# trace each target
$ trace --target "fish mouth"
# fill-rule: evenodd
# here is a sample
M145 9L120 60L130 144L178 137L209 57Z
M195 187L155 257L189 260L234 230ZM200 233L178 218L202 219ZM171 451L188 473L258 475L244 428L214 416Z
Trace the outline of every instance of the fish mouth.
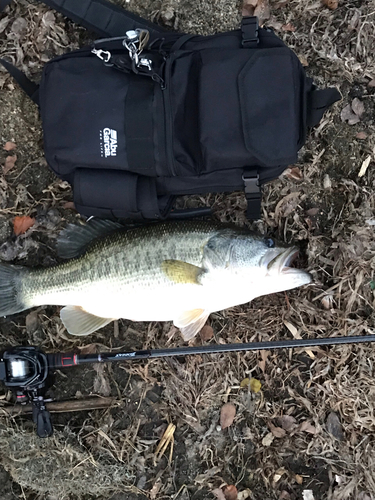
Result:
M274 275L289 275L294 274L305 284L312 282L312 276L307 271L293 267L291 267L299 254L299 248L294 246L284 249L277 248L270 251L264 258L264 265L266 265L267 271L267 275L271 276Z

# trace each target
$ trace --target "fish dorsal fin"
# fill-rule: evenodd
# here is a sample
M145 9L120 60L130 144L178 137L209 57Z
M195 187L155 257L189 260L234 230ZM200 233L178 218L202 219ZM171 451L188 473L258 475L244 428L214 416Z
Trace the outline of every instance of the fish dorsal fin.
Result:
M79 306L75 306L67 305L60 312L61 319L65 327L70 334L80 336L88 335L105 326L116 318L102 318L89 313Z
M210 313L202 309L197 308L197 309L182 312L174 321L175 326L180 329L182 336L185 341L189 341L197 334L198 334L205 324L208 318Z
M125 227L121 224L115 221L100 219L91 219L90 221L82 225L69 224L60 234L57 240L57 250L59 257L68 259L79 256L93 240L110 234L117 230Z
M178 284L199 284L199 278L205 271L200 267L178 260L164 260L161 265L162 269L168 278L172 281Z

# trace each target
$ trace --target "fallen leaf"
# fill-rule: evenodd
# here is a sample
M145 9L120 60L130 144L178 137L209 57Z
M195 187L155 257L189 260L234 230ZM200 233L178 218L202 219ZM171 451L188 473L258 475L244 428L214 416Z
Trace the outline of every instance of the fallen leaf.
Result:
M373 79L369 82L367 83L369 84L367 84L369 88L374 88L375 86L375 79Z
M17 156L15 155L11 156L7 156L5 160L5 163L3 169L3 174L5 175L14 167L17 160Z
M343 108L340 115L341 119L343 122L347 121L349 125L353 125L360 122L360 120L359 116L354 113L350 104L349 104Z
M74 202L70 201L66 202L63 206L64 209L67 209L76 210Z
M226 500L237 500L238 493L237 489L235 485L227 485L223 487L223 491L225 499Z
M258 0L243 0L242 9L242 14L244 17L248 16L252 16L254 15L254 11L257 4Z
M207 341L211 339L213 337L214 333L213 329L210 325L206 325L201 329L200 334L201 338L203 341Z
M365 174L371 161L371 155L369 155L363 162L361 166L361 168L358 174L358 177L363 177Z
M279 500L290 500L291 497L288 491L284 490L280 493Z
M248 387L250 384L250 379L248 378L246 378L241 381L240 386L242 388Z
M284 415L280 417L279 416L278 421L279 423L284 430L289 433L296 429L298 427L297 420L292 416L288 415Z
M28 216L16 216L13 220L14 230L14 234L17 236L21 234L23 234L31 227L35 224L35 219Z
M222 489L220 488L216 488L216 489L212 491L212 492L218 500L226 500Z
M271 445L274 439L274 435L270 431L262 440L262 445L267 447Z
M162 485L160 479L157 479L155 483L149 492L150 500L155 500Z
M238 492L237 500L247 500L251 495L251 490L247 489L240 492Z
M333 295L332 293L327 293L321 300L321 302L324 308L324 309L328 310L332 309L334 300Z
M270 351L264 350L263 349L260 353L262 359L258 362L258 364L263 373L265 373L266 362L268 357L270 353Z
M0 33L1 33L5 30L8 25L10 21L10 17L8 16L7 16L0 20Z
M282 176L292 180L298 181L302 181L303 179L303 174L301 170L297 167L289 167L283 172Z
M266 20L270 18L270 11L269 0L258 0L257 4L254 11L254 16L258 17L260 27L261 26L262 26Z
M338 0L322 0L324 5L326 5L329 9L333 10L337 9L338 5Z
M314 498L313 491L311 490L303 490L303 500L315 500Z
M344 434L343 432L341 423L338 416L335 412L330 412L327 418L326 423L326 428L328 433L329 433L338 440L341 441L344 439Z
M277 438L281 438L285 437L286 433L286 432L283 428L274 426L272 423L269 423L269 427L272 434Z
M94 368L97 373L94 380L93 389L94 392L102 396L107 397L111 394L111 389L110 384L105 374L105 364L95 363Z
M309 65L307 58L304 55L300 54L298 54L298 57L302 65L302 66L306 67L310 66Z
M314 216L318 214L319 212L319 208L313 207L315 208L312 208L306 211L306 214L309 216Z
M365 111L364 105L362 101L361 102L358 98L354 98L351 104L352 109L355 114L360 118L361 118Z
M23 17L20 17L16 18L11 27L11 30L16 37L18 38L22 36L22 35L26 33L28 24L26 20L27 19L21 18Z
M300 485L302 485L303 481L303 477L297 474L296 473L295 478L296 482Z
M251 378L250 381L249 386L250 384L250 390L255 393L258 393L260 390L262 385L260 381L254 378Z
M232 425L233 422L236 414L236 409L234 405L230 403L226 403L221 409L220 420L220 425L222 429L224 429Z
M306 432L314 435L317 434L317 430L310 422L306 421L303 421L299 428L299 431L304 432Z
M356 138L362 140L363 140L367 139L368 136L366 132L362 131L356 134Z
M301 339L302 338L298 330L294 325L287 321L284 321L284 324L287 328L292 334L294 338L299 339Z
M3 149L6 151L11 151L15 149L17 148L15 147L17 147L15 143L10 141L7 141L4 146Z
M323 180L323 185L324 189L328 190L332 188L332 182L328 174L325 174Z
M296 30L295 26L291 23L287 23L287 24L282 25L282 30L286 32L292 32L296 31Z
M38 328L39 324L38 315L37 311L31 311L26 317L25 324L27 333L29 334L33 334Z

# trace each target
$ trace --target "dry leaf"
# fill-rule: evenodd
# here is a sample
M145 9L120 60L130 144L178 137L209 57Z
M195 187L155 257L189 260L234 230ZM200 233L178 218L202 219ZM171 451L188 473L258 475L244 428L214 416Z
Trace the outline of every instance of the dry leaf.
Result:
M247 500L251 495L251 490L247 489L240 492L238 492L237 500Z
M5 30L8 25L10 21L10 17L8 16L7 16L0 20L0 33L1 33Z
M354 98L351 104L352 109L355 114L360 118L361 118L365 111L364 105L362 101L361 102L358 98Z
M262 440L262 445L267 447L271 445L274 439L274 435L270 431Z
M220 417L220 425L222 429L224 429L232 425L233 422L236 414L236 409L234 405L230 403L227 403L222 407Z
M269 0L258 0L257 4L254 11L254 16L258 17L260 27L261 26L262 26L266 20L270 18L270 11Z
M321 302L323 306L326 310L328 310L332 309L334 300L333 295L332 293L327 293L321 300Z
M315 500L314 498L313 491L311 490L303 490L303 500Z
M110 384L105 374L105 364L95 363L93 366L97 373L94 380L93 389L94 392L102 396L107 397L111 394L111 389Z
M306 421L304 421L300 426L299 431L304 432L306 432L314 435L317 434L317 430L310 422Z
M362 140L363 140L367 139L368 136L366 132L362 131L356 134L356 138Z
M249 386L250 384L250 390L255 393L258 393L260 390L262 385L260 381L254 378L251 378L250 381Z
M340 115L341 119L343 122L347 121L349 125L353 125L360 122L360 120L359 116L354 113L350 104L349 104L343 108Z
M371 161L371 155L369 155L363 162L360 170L358 174L358 177L363 177L365 174Z
M326 428L329 433L338 440L341 441L344 439L344 434L342 428L342 426L338 416L335 412L330 412L327 418L326 423Z
M304 55L300 54L298 54L298 57L302 65L302 66L306 67L310 66L309 65L307 58Z
M326 5L329 9L333 10L337 9L338 5L338 0L322 0L324 5Z
M15 155L11 156L7 156L5 160L5 165L4 163L3 172L5 176L13 167L14 167L17 160L17 156Z
M74 202L70 201L66 202L63 206L64 209L67 209L76 210Z
M299 339L301 339L302 338L298 330L294 325L287 321L284 321L284 324L287 328L292 334L294 338Z
M14 230L14 234L18 236L18 235L23 234L31 227L35 224L35 219L28 216L16 216L13 220Z
M37 330L39 326L38 313L37 311L32 311L26 316L25 327L26 325L26 330L28 334L33 334Z
M299 167L289 167L283 172L282 176L292 180L298 181L302 181L303 179L303 174Z
M296 482L300 485L302 485L303 481L303 477L297 474L296 473L295 478Z
M294 32L296 30L295 26L291 23L287 23L282 26L282 30L286 32Z
M210 325L206 325L201 329L200 334L201 338L203 341L207 341L211 339L213 337L214 333L213 329Z
M313 207L315 208L312 208L306 211L306 214L309 216L314 216L318 214L319 212L319 208Z
M271 432L276 438L280 438L285 437L286 433L286 432L283 428L274 426L272 423L270 423L268 424Z
M292 416L288 415L284 415L277 419L279 423L284 430L289 433L296 429L298 427L297 420Z
M16 144L14 142L8 141L7 141L4 146L3 149L6 151L11 151L15 149L16 149Z
M262 350L260 354L262 359L258 362L258 364L263 373L265 373L266 362L268 357L270 353L270 351Z
M232 485L225 485L223 489L225 500L237 500L238 491L237 490L236 486Z
M212 492L218 500L226 500L222 489L220 488L216 488L216 489L212 491Z
M375 79L373 79L369 82L367 83L369 84L367 84L369 88L374 88L375 86Z

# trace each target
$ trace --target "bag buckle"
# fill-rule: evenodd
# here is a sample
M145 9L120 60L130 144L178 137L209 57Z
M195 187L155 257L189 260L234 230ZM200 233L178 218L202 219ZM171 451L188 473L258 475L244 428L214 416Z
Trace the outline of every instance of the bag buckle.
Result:
M242 175L242 179L244 183L244 190L247 202L247 218L251 220L256 220L260 218L261 214L260 207L261 209L261 190L258 173L255 174L251 172L244 172Z
M259 42L259 24L257 16L247 16L242 18L241 30L242 32L242 46L246 48L256 48Z

